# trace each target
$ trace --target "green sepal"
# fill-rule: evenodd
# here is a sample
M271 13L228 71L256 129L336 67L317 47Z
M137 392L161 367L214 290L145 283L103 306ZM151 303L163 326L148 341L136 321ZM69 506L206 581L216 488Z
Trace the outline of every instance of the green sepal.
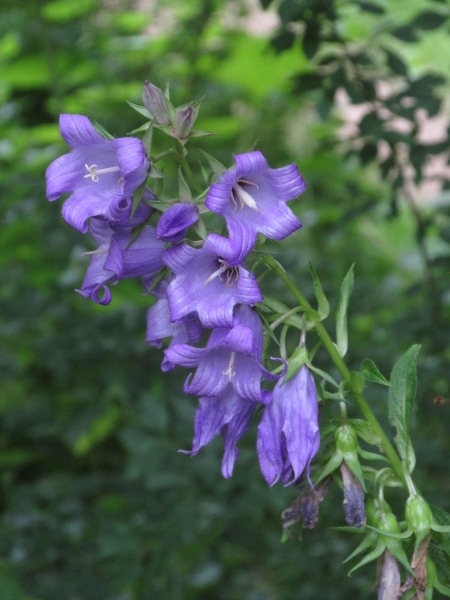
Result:
M216 159L207 153L203 150L201 150L202 154L204 155L208 162L210 167L215 175L219 178L227 169L225 166Z
M399 533L395 533L384 531L375 527L370 525L366 525L367 528L378 534L387 538L391 538L395 539L400 540L406 539L412 535L412 531L409 527L405 532Z
M314 268L311 262L309 264L310 273L313 280L315 294L318 304L318 313L322 321L329 316L330 309L328 301L323 291L320 281Z
M169 271L167 267L163 267L157 274L151 285L147 291L146 289L145 295L149 295L153 290L165 277Z
M188 203L192 202L192 195L190 189L183 176L181 167L179 167L178 174L179 199L183 203Z
M294 352L288 361L288 367L285 375L283 379L282 386L295 376L307 361L308 357L307 349L300 345Z
M311 364L309 360L307 360L306 363L309 368L314 372L323 378L338 389L340 387L338 383L328 374L326 372ZM340 397L340 401L344 400L343 399L341 395Z
M375 461L381 461L390 464L390 461L384 456L379 454L366 451L360 448L359 451L360 456L366 460Z
M389 386L391 385L389 381L384 377L371 359L364 359L361 364L361 372L365 379L382 385Z
M215 132L212 132L204 130L196 130L194 129L190 132L189 137L192 138L199 138L208 136L217 135Z
M152 144L153 132L153 119L151 122L146 124L147 128L147 129L142 139L142 142L144 146L144 148L148 157L150 157L151 153Z
M367 491L364 480L364 475L360 464L358 458L357 454L353 452L344 453L344 459L346 463L350 470L357 479L365 492Z
M140 114L147 118L148 119L152 121L153 117L150 113L145 106L135 104L129 101L126 101L129 106L131 107Z
M202 219L199 216L199 218L195 224L193 225L193 229L202 240L206 240L208 233L207 229Z
M130 222L131 222L142 199L146 188L146 182L147 184L146 178L135 190L133 193L132 206L130 216Z
M168 115L171 121L172 122L173 122L176 110L175 109L173 105L170 101L169 96L165 94L166 100L166 107ZM161 128L164 127L169 127L167 126L161 126ZM167 88L167 93L168 91L168 86Z
M343 564L351 560L363 552L370 547L376 544L378 538L376 534L371 531L365 537L357 547L343 562Z
M442 533L450 533L450 526L444 526L440 525L435 522L433 522L431 526L431 529L434 531Z
M352 265L343 280L341 285L339 302L336 314L336 347L341 357L344 357L347 352L348 346L347 315L349 300L351 292L353 288L354 280L354 265Z
M388 549L393 555L405 568L416 580L417 576L410 566L408 558L405 551L401 545L397 540L387 537L386 540L386 545Z
M378 540L377 544L374 550L368 554L354 567L349 571L348 576L350 576L354 571L367 564L373 560L377 559L384 551L386 547L386 544L380 540Z
M95 130L103 137L108 140L112 140L116 138L112 135L105 129L97 122L97 121L93 120L91 122Z
M323 470L320 474L318 478L314 482L315 486L326 477L332 473L339 467L342 462L344 458L343 454L337 450L336 450L325 466Z
M134 135L142 133L142 132L147 130L152 121L150 121L145 123L139 127L126 134L132 136Z
M380 445L381 440L374 432L370 424L366 421L362 419L348 419L348 423L352 425L355 430L357 434L362 440L371 445Z
M150 167L149 176L150 178L155 179L163 179L164 177L163 173L152 163L151 163Z

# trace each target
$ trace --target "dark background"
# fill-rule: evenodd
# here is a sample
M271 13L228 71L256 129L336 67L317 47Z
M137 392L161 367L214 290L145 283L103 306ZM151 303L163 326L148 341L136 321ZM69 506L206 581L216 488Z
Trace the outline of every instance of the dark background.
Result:
M309 189L291 206L305 226L273 251L308 298L314 294L307 264L312 261L334 310L341 281L355 261L355 286L350 304L348 365L357 370L363 358L371 357L387 377L396 359L413 343L421 343L417 404L412 417L412 437L417 457L416 480L428 500L449 511L449 404L435 404L434 396L449 398L450 266L450 197L448 176L449 4L434 0L379 2L283 0L264 12L258 2L203 0L130 1L94 0L3 0L0 17L0 420L0 600L145 600L150 598L260 600L374 598L375 563L348 577L342 562L359 540L327 528L343 523L342 493L335 484L321 508L318 527L282 545L280 513L296 496L295 488L268 488L259 471L255 447L257 418L243 440L232 480L220 477L222 443L219 438L193 459L176 452L191 445L196 399L182 394L183 369L167 376L160 372L161 353L144 345L147 301L138 282L119 282L109 307L96 306L73 291L80 286L89 260L81 255L89 246L87 239L64 224L60 215L61 201L50 205L45 199L45 167L68 149L59 137L58 118L61 112L80 113L96 120L118 137L142 125L142 119L124 101L139 103L145 78L163 88L169 79L175 105L206 95L197 125L219 135L191 144L194 165L201 146L229 166L233 153L246 152L255 141L273 168L296 161ZM377 415L386 423L386 391L369 384L366 394ZM294 306L275 279L266 278L263 289ZM403 494L395 490L387 497L402 519ZM318 352L317 365L330 369L325 353ZM164 141L155 135L156 151ZM176 173L168 162L165 174ZM332 315L325 324L333 331Z

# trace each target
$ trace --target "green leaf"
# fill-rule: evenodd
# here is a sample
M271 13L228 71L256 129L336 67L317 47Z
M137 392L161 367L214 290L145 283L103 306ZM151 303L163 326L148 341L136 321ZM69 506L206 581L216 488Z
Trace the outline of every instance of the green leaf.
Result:
M390 386L390 382L383 376L376 366L374 362L370 359L364 359L361 364L361 372L365 379L383 385Z
M102 127L97 121L93 120L92 119L92 124L97 133L103 137L108 140L113 140L115 136L113 136Z
M444 510L440 508L433 505L430 505L434 519L435 519L436 523L442 526L450 526L450 514Z
M417 386L417 361L420 345L413 345L398 361L393 368L390 381L391 385L389 389L388 404L388 415L390 423L397 428L397 434L395 441L401 457L405 462L410 456L409 449L410 441L408 431L411 408L415 399Z
M336 315L336 330L337 348L341 357L344 357L347 351L348 347L347 318L347 313L350 295L353 287L354 279L354 265L352 265L345 277L341 286L339 303Z
M318 277L316 272L311 262L310 261L309 265L311 276L313 280L314 286L315 294L318 304L318 312L322 321L329 315L330 309L328 301L324 293Z

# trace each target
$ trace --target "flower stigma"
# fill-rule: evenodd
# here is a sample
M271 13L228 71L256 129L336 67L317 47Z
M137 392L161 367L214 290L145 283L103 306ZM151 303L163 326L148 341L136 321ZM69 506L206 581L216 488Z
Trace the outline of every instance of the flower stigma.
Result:
M98 182L98 175L108 173L120 171L120 167L118 166L113 167L109 167L102 169L98 169L98 165L94 164L89 166L85 163L85 167L89 173L83 176L86 179L92 178L90 179L94 182ZM118 182L118 186L120 183L123 178L121 177Z
M229 364L227 370L222 372L223 375L228 375L229 382L236 374L232 369L234 364L235 356L236 352L232 352L230 358Z

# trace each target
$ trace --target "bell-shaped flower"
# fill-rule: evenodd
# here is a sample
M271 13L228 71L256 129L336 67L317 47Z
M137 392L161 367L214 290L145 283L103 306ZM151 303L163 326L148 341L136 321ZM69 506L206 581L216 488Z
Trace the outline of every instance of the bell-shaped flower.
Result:
M194 203L178 203L173 205L166 211L162 214L157 224L157 238L167 242L179 242L184 238L189 227L196 223L198 219L198 210Z
M239 455L236 445L248 428L251 417L256 407L255 403L241 399L234 390L232 385L227 385L220 395L215 397L200 397L195 419L195 432L192 451L179 451L194 456L218 434L222 433L224 441L224 453L221 471L225 478L231 477L235 461Z
M212 184L205 201L207 208L213 212L224 216L226 220L232 249L230 263L239 264L254 247L259 232L274 240L281 240L301 227L301 223L285 203L297 197L305 190L306 186L294 163L278 169L271 169L261 152L255 151L235 156L236 166L223 173L217 183Z
M217 328L212 331L205 348L196 348L186 344L174 345L165 351L166 358L172 363L188 367L197 367L194 377L189 376L185 383L184 389L185 393L210 397L219 396L230 383L239 398L250 401L268 402L270 394L261 391L261 376L272 380L276 378L261 365L262 351L262 326L256 311L248 306L244 305L236 309L232 328Z
M46 171L47 191L47 200L54 201L63 193L72 193L63 205L62 214L67 223L83 233L88 229L87 220L91 217L110 218L109 210L112 202L119 196L131 197L135 189L143 183L147 176L150 164L140 139L129 137L109 140L100 136L94 128L87 117L80 115L62 114L60 118L60 129L62 137L73 150L58 158L50 164Z
M198 342L201 336L202 329L196 314L187 315L179 323L172 323L170 320L170 312L166 294L168 282L164 279L155 288L151 294L156 297L158 301L147 311L147 322L146 343L161 349L162 339L167 338L172 338L169 345L169 349L174 345L188 343L194 343ZM162 371L169 371L174 369L175 365L165 356L162 363Z
M92 258L82 285L78 292L87 298L91 298L96 303L103 305L109 304L111 300L111 292L106 284L115 284L121 279L143 276L154 274L164 266L161 257L161 253L164 247L164 242L157 240L155 227L145 226L136 239L130 244L132 233L132 226L124 227L115 226L102 219L95 218L91 220L90 231L92 238L99 244L99 248L92 253ZM103 290L103 297L99 296Z
M261 470L268 484L272 486L281 478L285 486L297 481L305 470L308 481L311 461L319 447L318 406L317 393L314 378L309 368L304 364L292 378L285 382L283 378L278 381L274 389L271 402L266 406L258 430L257 447Z
M172 322L176 322L192 312L198 312L200 320L205 327L231 327L233 323L233 309L236 304L254 304L262 300L262 296L257 284L255 276L240 265L229 266L229 247L228 240L216 234L210 234L205 241L202 249L196 249L183 243L170 247L162 253L163 262L174 272L175 276L167 289L167 297L169 304Z

